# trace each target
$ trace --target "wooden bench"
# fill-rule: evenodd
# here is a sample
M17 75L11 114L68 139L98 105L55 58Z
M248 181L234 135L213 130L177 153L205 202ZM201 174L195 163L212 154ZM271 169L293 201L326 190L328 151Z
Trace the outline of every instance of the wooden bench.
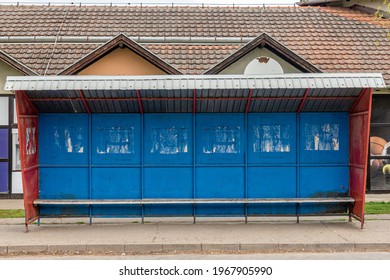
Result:
M351 212L355 199L351 197L328 197L326 198L251 198L229 199L225 198L217 199L205 199L201 198L193 199L180 199L176 198L168 199L169 198L161 199L82 199L36 199L34 202L34 206L45 205L83 205L87 206L100 205L140 205L138 206L149 205L176 204L178 205L189 204L195 205L214 204L241 204L245 205L245 224L248 220L247 207L250 204L295 204L297 207L296 215L297 219L297 223L299 223L300 212L299 209L302 204L320 204L341 203L345 203L349 205L349 221L351 221L352 216ZM144 216L142 213L142 223L144 223ZM194 213L193 218L196 223L196 217ZM90 216L90 224L92 224L92 216Z

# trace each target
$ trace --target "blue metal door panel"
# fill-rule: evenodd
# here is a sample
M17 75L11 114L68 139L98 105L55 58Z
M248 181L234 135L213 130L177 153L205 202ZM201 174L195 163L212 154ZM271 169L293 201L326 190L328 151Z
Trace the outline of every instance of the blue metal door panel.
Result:
M244 185L244 177L245 169L242 167L198 167L196 170L196 189L195 198L245 198ZM200 205L196 207L196 214L200 216L215 215L244 215L244 209L243 205L224 205L220 204L213 206L204 206Z
M307 197L311 198L324 197L345 197L349 195L349 166L341 167L312 166L314 167L300 167L300 184L299 193L300 197ZM319 206L313 205L309 206L304 204L301 208L301 213L306 213L310 214L317 213L329 213L346 212L346 205L338 205L328 204Z
M196 116L196 162L199 164L224 164L235 165L244 163L245 139L245 133L244 114L200 114Z
M192 164L192 125L192 114L178 114L174 115L170 114L166 115L162 114L163 115L144 115L144 163L152 165L175 165Z
M44 199L85 199L89 198L88 175L88 168L45 168L41 167L39 170L39 181L40 185L39 192L39 198ZM42 206L40 212L42 216L49 215L74 215L72 216L88 215L89 211L87 207L83 206L65 206L61 207L57 206Z
M92 168L92 188L91 199L141 199L141 172L140 168ZM116 205L115 207L109 206L93 206L93 216L139 216L141 213L141 206L120 206Z
M281 163L285 164L290 163L296 163L296 114L284 113L274 113L270 114L252 114L248 115L248 164L265 163Z
M51 115L39 115L39 152L39 163L45 165L57 165L66 164L71 165L88 164L88 137L88 115L64 114L55 114Z
M192 168L180 167L175 168L161 167L157 167L153 168L144 168L144 181L143 198L193 198L193 172ZM145 216L181 215L191 215L193 210L191 205L156 205L154 206L145 206Z
M296 167L248 167L248 198L294 198L297 196L296 179ZM264 214L296 214L296 209L295 205L286 205L276 204L266 205L250 205L248 208L248 213L253 215Z
M314 163L329 164L342 163L349 164L349 120L348 113L306 113L300 115L300 163Z
M98 114L92 116L92 164L107 165L118 165L141 164L140 134L141 131L140 126L140 115L130 114Z

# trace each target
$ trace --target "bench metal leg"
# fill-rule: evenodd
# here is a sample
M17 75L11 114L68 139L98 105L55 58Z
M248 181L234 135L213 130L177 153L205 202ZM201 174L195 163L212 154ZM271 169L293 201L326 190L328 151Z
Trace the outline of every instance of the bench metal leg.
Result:
M144 224L144 207L145 206L141 205L141 223Z
M300 222L300 209L301 203L297 203L297 224L301 223Z
M196 224L196 204L193 204L193 224Z
M349 205L349 222L352 222L352 205Z
M40 218L38 218L37 223L37 224L39 227L41 223Z
M246 202L245 207L245 224L247 224L248 220L248 205Z

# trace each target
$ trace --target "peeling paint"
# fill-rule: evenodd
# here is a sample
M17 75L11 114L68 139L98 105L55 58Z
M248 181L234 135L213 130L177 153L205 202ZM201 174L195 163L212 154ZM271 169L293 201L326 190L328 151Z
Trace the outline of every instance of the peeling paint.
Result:
M172 127L170 128L152 128L151 139L152 146L150 152L150 153L169 154L188 153L188 129L183 127L179 128Z
M211 153L220 154L236 154L240 153L240 126L233 127L229 126L219 126L217 127L207 127L203 128L204 138L205 142L203 145L203 153L208 154L213 154Z
M83 138L83 132L82 128L74 126L70 127L62 130L57 128L54 129L54 140L55 144L59 149L69 153L84 153Z
M267 125L261 126L253 126L253 152L257 153L262 152L267 152L265 153L274 152L290 152L290 125Z
M127 127L125 128L117 126L119 127L99 127L98 130L96 153L100 154L134 154L135 136L135 127Z
M36 134L36 128L34 127L27 127L26 130L26 153L27 155L31 155L36 153L36 140L35 142Z
M310 151L339 151L339 124L305 124L305 150Z

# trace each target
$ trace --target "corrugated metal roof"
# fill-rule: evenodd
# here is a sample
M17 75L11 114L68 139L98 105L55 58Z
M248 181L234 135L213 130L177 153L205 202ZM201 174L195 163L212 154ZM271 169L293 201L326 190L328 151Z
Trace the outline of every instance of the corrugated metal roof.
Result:
M25 91L28 96L38 111L44 113L66 112L71 113L121 113L189 113L195 111L200 113L211 112L249 113L254 112L295 112L301 107L301 112L348 111L365 88L385 88L385 83L381 74L364 73L360 74L343 74L296 74L261 76L240 75L218 76L214 75L194 76L121 76L110 77L104 76L88 76L8 77L6 82L5 89L15 91Z
M144 90L203 89L277 89L326 88L385 88L385 83L381 73L317 73L309 74L305 73L303 74L265 75L261 76L253 75L191 75L151 76L32 76L18 77L12 76L7 78L5 89L9 91L22 90L130 90Z

